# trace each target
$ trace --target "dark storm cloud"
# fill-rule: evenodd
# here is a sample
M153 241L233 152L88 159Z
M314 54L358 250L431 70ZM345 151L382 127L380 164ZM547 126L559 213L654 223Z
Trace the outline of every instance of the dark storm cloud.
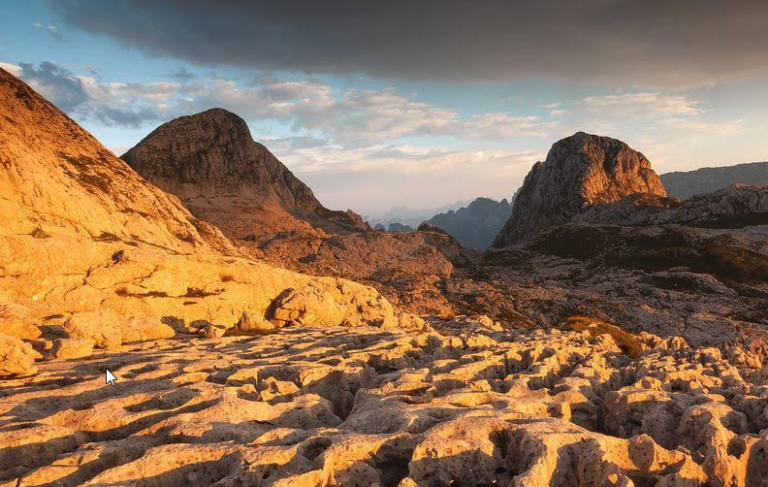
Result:
M223 64L248 67L338 73L364 72L376 77L493 80L543 76L558 79L648 84L689 85L765 74L768 70L768 2L764 0L482 0L393 0L387 1L327 0L204 1L200 0L123 0L115 2L96 0L70 0L51 3L67 22L89 31L105 34L153 55L169 55L204 65Z
M108 126L120 126L137 128L142 126L145 122L158 120L158 114L150 108L145 107L141 107L134 109L119 108L106 105L102 105L95 108L90 115L93 118Z

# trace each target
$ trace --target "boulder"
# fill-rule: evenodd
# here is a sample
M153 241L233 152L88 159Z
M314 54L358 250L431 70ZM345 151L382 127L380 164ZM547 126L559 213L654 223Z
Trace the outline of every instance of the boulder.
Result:
M34 323L27 308L2 297L0 297L0 333L18 338L24 340L35 340L41 336L41 332Z
M120 322L120 327L123 343L137 342L171 338L175 336L175 331L170 326L152 318L138 318L134 317Z
M16 376L25 376L33 374L37 372L37 368L34 364L34 360L37 354L31 345L22 341L16 337L0 334L0 378Z
M69 360L67 359L75 359L87 357L93 353L94 341L86 338L68 338L63 339L58 339L53 342L53 346L50 352L50 358Z
M279 323L287 323L299 326L321 327L340 326L345 316L344 309L336 300L332 294L318 287L312 285L308 285L299 289L289 292L279 303L274 311L273 319Z
M114 311L106 309L79 313L74 314L68 318L64 325L64 329L69 338L83 338L93 340L94 344L97 348L114 348L119 347L122 343L122 328L119 317Z
M282 322L276 322L277 324L270 322L262 315L246 311L242 315L240 320L231 331L236 334L260 334L273 332L280 327Z

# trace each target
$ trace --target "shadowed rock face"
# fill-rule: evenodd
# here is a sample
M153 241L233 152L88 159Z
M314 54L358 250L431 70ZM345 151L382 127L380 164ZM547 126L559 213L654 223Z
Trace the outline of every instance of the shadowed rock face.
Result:
M188 200L200 197L239 196L277 201L286 208L310 212L322 206L307 186L298 179L262 145L253 141L246 122L235 114L222 109L212 109L195 115L182 117L161 125L138 144L123 155L122 159L153 184L183 200Z
M632 195L618 202L595 206L574 218L574 222L610 225L633 226L644 226L668 224L677 224L695 227L736 229L748 226L764 225L768 224L768 187L737 185L711 193L694 196L684 201L677 198L670 198L647 194Z
M532 237L539 230L567 222L594 205L615 202L629 195L637 193L649 193L660 196L666 195L663 185L644 155L631 149L628 145L618 140L580 132L554 144L545 161L536 163L526 178L513 207L511 216L494 241L494 247L506 247Z
M333 211L326 208L316 199L310 188L293 175L266 147L254 141L245 121L236 115L223 109L213 109L191 116L181 117L160 126L121 157L133 168L148 180L162 189L179 197L194 215L218 225L230 238L242 238L253 235L259 238L282 231L290 231L309 226L331 231L354 231L369 229L360 216L350 211Z

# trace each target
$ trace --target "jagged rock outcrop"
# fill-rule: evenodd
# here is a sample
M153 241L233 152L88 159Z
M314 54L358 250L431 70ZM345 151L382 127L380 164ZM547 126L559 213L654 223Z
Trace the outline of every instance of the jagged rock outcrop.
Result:
M400 312L370 287L333 278L315 278L275 268L240 256L217 228L192 216L176 198L149 184L70 119L18 79L0 69L0 265L0 334L11 333L47 353L58 339L91 339L96 347L117 348L127 341L167 338L171 325L174 333L191 333L190 323L203 320L226 329L234 327L244 310L272 320L282 307L278 298L290 290L313 286L323 297L339 304L338 323L395 327L401 322ZM303 317L302 324L310 324L311 318Z
M597 205L574 218L575 222L611 225L636 226L645 226L669 224L677 224L696 227L721 228L741 228L747 226L768 224L768 187L755 186L734 185L713 193L697 195L683 201L679 199L646 194L642 195L634 195L615 203Z
M660 177L667 191L668 196L685 199L697 195L714 192L728 187L734 184L753 185L768 185L768 162L757 162L753 163L739 164L734 166L705 168L684 172L674 172L660 175Z
M580 132L554 144L544 162L537 162L527 176L517 196L510 218L499 233L494 242L494 247L506 247L532 237L539 230L571 221L577 215L595 205L616 202L634 193L648 193L660 196L666 195L663 185L645 156L618 140Z
M459 243L466 248L477 250L484 250L491 246L496 236L509 218L512 210L512 203L504 199L500 202L487 198L477 198L466 207L438 214L425 222L441 229L456 238Z

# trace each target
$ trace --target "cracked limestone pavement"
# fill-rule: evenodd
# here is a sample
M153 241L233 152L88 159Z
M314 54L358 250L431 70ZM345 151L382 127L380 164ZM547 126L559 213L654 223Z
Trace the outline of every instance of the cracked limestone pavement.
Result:
M0 486L210 486L493 486L738 486L768 486L768 371L729 364L714 348L689 348L681 338L663 340L646 333L636 337L642 350L636 360L628 357L610 334L574 331L508 330L484 317L433 320L430 333L372 328L286 328L266 336L163 340L98 351L89 358L41 363L38 375L0 382ZM115 386L104 385L105 367L119 377Z

